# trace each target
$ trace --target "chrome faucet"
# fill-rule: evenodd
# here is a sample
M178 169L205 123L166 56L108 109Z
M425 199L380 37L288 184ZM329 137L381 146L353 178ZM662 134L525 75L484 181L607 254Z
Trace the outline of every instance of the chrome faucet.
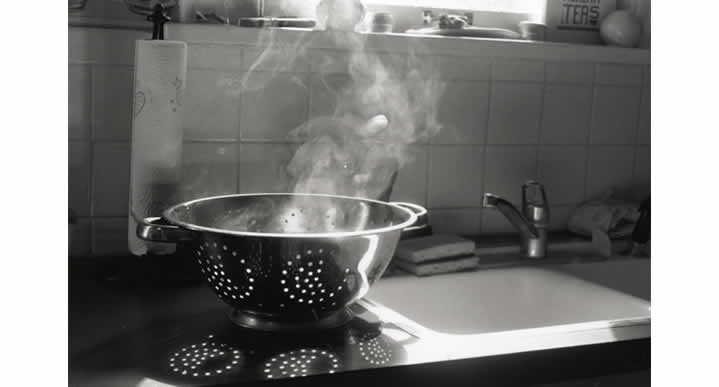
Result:
M521 212L510 202L496 195L489 193L484 194L483 206L487 208L496 208L513 224L520 234L520 247L523 254L528 258L545 258L548 243L547 230L549 223L550 213L544 188L541 184L535 181L527 181L522 187L522 208Z

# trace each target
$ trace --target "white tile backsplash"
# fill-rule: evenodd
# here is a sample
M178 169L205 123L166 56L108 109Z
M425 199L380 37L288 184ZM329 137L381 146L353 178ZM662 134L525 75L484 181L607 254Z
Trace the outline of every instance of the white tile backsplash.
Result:
M408 68L408 56L400 54L372 51L367 51L359 55L343 50L311 49L308 52L308 59L302 59L307 61L310 71L317 74L347 74L361 68L367 67L376 70L382 69L389 74L397 75L401 77ZM296 71L290 68L281 71Z
M130 163L130 147L128 143L116 142L109 143L95 143L93 147L93 185L93 204L93 216L126 216L128 212Z
M586 198L591 199L601 197L610 190L615 190L628 185L632 183L634 164L634 146L595 146L590 148L587 176Z
M216 69L234 71L239 71L243 69L242 55L243 49L241 45L219 44L188 44L188 68L193 69Z
M310 90L309 113L310 118L333 116L337 107L338 98L351 83L351 79L349 75L345 74L312 74L310 77Z
M537 180L537 146L488 146L487 149L485 181L484 190L490 193L501 196L515 204L520 202L521 198L521 186L528 180Z
M362 68L362 64L366 63L374 67L378 62L387 73L396 78L402 78L408 70L408 59L407 55L392 53L372 53L375 55L369 54L370 59L364 62L365 58L360 55L361 60L354 63L354 66L360 65Z
M433 233L438 234L442 233L445 234L474 235L480 233L480 228L482 212L479 208L460 208L456 209L429 209L429 219Z
M350 61L352 60L351 54L347 51L320 49L311 49L309 53L310 71L314 74L348 74Z
M598 64L596 67L595 83L603 85L622 85L641 86L643 79L642 66L638 65L608 64Z
M68 130L70 139L89 139L91 126L91 108L92 104L91 93L91 67L87 65L71 65L68 66Z
M550 205L550 219L549 230L552 231L566 230L568 222L573 212L577 207L574 205Z
M134 58L135 40L149 39L149 33L145 31L126 29L90 29L69 27L68 30L68 59L70 63L87 63L109 65L134 65Z
M399 170L390 199L393 201L399 201L415 203L424 206L427 204L427 174L429 159L429 152L427 146L419 145L408 146L407 152L408 158L407 163Z
M239 145L235 143L184 143L183 152L181 186L182 191L180 200L185 201L205 197L236 193L237 189L238 167L238 151Z
M81 141L69 141L68 156L68 206L79 216L90 216L90 178L92 162L91 161L91 146L89 142Z
M590 63L568 62L546 62L546 83L562 83L585 84L591 85L594 79L594 65Z
M634 171L634 182L638 184L647 185L651 185L651 150L649 146L639 146L636 150L635 162Z
M648 85L642 88L639 116L638 136L637 140L639 144L646 145L651 144L651 89Z
M276 74L259 72L250 74L250 83L258 88L244 92L241 97L241 117L240 122L242 140L288 141L290 132L306 122L307 116L309 93L307 74L293 73L280 73Z
M510 82L494 82L492 88L492 94L490 103L488 144L534 144L538 143L541 118L543 88L541 84Z
M437 105L444 130L428 144L414 144L408 148L414 160L400 171L391 198L427 205L435 232L468 234L516 231L497 210L480 208L484 192L497 193L518 204L524 180L536 178L546 185L552 213L551 228L562 228L575 205L614 186L650 184L650 66L592 62L588 57L561 56L547 61L482 55L468 56L440 55L427 51L418 56L376 51L376 59L390 68L392 77L403 77L408 69L432 70L425 74L445 80L447 89ZM239 192L274 192L291 190L292 184L285 168L298 146L287 134L309 118L334 112L333 90L340 90L347 82L350 56L345 50L316 48L291 60L295 53L287 40L274 47L246 80L244 93L239 90L246 72L265 50L257 47L230 43L195 41L189 43L188 88L184 116L185 140L183 163L185 196ZM92 30L89 34L70 28L68 139L69 137L68 204L80 215L79 242L74 254L126 254L129 142L132 106L132 71L135 39L146 36L146 32Z
M286 169L288 163L292 158L297 146L290 144L274 144L244 143L240 145L239 166L239 192L244 193L271 192L285 192L292 191L294 187L291 185L291 181Z
M484 148L480 146L446 146L436 145L431 147L429 167L429 180L431 184L429 188L429 206L433 208L447 208L481 206L482 200L482 176L484 164Z
M586 172L587 150L585 146L541 146L539 152L539 165L538 180L544 184L548 200L550 204L554 205L579 203L583 200L584 196Z
M243 73L206 70L188 70L185 102L182 110L183 116L184 140L235 140L239 138L240 86L242 82Z
M441 56L438 59L439 75L442 79L449 80L491 80L491 61L481 57L467 57Z
M490 86L489 82L453 81L447 81L445 92L439 102L438 113L438 119L442 126L441 130L431 141L436 144L481 144L485 142L488 118Z
M587 144L593 99L591 86L547 84L544 90L544 99L540 139L541 144Z
M590 144L634 144L636 140L640 98L640 88L630 87L597 86L595 90L590 139Z
M492 68L492 79L496 81L521 81L544 82L545 72L544 62L535 60L520 60L499 58L494 61Z
M130 137L133 111L133 87L134 71L132 67L124 66L107 66L103 67L95 67L93 73L94 119L94 138L102 140L117 140L128 141Z
M246 48L243 53L242 60L242 69L245 70L275 72L308 72L310 68L310 63L306 52L300 52L289 46L274 46L260 48L254 47Z
M483 208L481 211L481 234L492 234L515 233L516 231L515 227L510 223L504 215L494 208Z

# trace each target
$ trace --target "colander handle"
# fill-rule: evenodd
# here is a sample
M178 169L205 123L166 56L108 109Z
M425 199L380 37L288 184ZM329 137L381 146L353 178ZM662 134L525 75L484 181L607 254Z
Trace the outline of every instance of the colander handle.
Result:
M391 202L389 203L412 211L417 217L415 223L402 230L402 238L408 238L416 236L422 236L431 234L431 228L429 225L429 218L427 209L417 204L404 202Z
M145 218L140 222L138 224L136 233L138 237L144 240L155 242L175 243L193 240L197 236L195 232L170 224L162 218L158 217L148 217L150 218Z

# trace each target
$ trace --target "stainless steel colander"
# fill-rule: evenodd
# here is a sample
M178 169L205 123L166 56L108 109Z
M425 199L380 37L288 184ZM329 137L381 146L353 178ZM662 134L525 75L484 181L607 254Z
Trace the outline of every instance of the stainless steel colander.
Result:
M348 321L351 316L346 307L366 294L372 284L385 270L393 254L402 230L414 224L417 219L416 210L402 203L390 203L366 199L320 194L242 194L199 199L173 206L164 212L162 218L148 218L138 226L137 235L143 239L158 242L184 243L194 255L204 279L216 294L231 307L230 318L238 325L266 330L297 330L338 326Z

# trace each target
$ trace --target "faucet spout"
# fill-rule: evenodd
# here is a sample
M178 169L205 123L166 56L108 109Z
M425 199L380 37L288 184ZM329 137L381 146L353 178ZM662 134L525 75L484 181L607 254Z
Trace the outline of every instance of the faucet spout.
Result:
M535 239L540 238L540 231L510 202L496 195L489 193L484 194L483 206L487 208L495 208L501 212L514 226L520 233L522 239Z
M483 198L483 206L489 208L497 208L513 225L519 232L521 252L528 258L542 258L546 256L548 240L549 209L544 188L539 182L529 181L522 186L522 204L521 211L508 201L494 194L486 193Z

